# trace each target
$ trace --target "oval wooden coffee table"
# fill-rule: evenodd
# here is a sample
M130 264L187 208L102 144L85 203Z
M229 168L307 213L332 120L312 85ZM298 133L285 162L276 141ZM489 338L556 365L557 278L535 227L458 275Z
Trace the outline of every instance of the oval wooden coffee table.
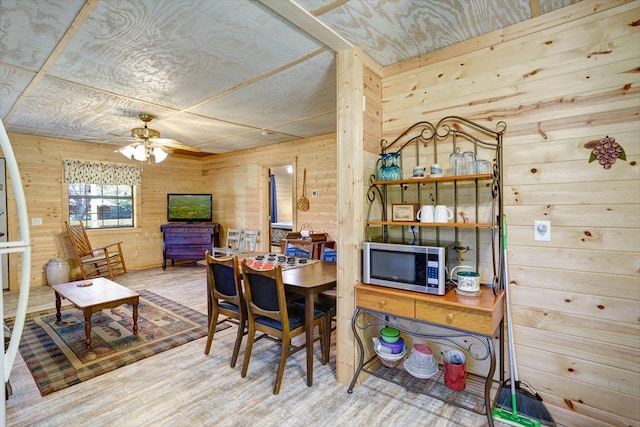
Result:
M56 298L56 318L58 322L61 320L61 299L63 298L68 300L77 308L83 311L85 322L85 331L86 337L85 344L88 349L91 345L91 320L92 314L106 308L113 308L123 304L132 304L133 328L133 333L137 335L138 327L138 307L140 294L114 282L104 278L90 279L65 283L51 286L54 289Z

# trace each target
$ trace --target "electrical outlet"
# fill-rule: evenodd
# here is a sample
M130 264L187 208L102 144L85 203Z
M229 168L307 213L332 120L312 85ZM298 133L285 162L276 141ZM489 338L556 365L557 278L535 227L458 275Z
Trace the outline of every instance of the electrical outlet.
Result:
M550 221L540 221L536 220L534 223L534 239L537 241L550 241L550 237L551 227Z
M43 219L41 218L32 218L32 222L31 220L32 226L39 226L43 225Z
M320 194L319 190L315 189L312 189L311 194L312 198L317 198L321 195Z

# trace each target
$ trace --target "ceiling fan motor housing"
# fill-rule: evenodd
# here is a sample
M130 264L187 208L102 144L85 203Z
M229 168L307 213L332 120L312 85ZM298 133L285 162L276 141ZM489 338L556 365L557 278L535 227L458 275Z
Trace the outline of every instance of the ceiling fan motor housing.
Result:
M157 130L149 128L145 126L144 128L135 128L131 130L131 136L137 138L147 140L151 138L159 138L161 134Z

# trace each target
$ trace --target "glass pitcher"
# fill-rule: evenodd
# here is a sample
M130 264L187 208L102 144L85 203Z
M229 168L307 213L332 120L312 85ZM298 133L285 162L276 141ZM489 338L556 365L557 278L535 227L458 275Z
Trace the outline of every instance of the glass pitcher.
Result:
M388 180L398 180L402 179L402 173L401 169L399 165L399 161L400 153L389 153L388 163L387 170Z
M462 155L462 165L461 167L462 171L461 175L474 175L476 171L476 167L475 164L476 160L476 156L474 152L470 151L465 151Z
M452 176L457 176L462 175L462 153L458 152L452 152L449 157L449 174Z
M378 159L379 166L377 172L377 179L378 181L382 181L387 180L386 176L388 165L388 154L381 154L379 160Z

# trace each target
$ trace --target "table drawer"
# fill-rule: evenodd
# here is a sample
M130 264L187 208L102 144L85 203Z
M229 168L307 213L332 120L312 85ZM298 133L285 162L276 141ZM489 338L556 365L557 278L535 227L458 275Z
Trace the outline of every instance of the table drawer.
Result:
M482 311L466 308L428 302L416 300L415 315L416 319L445 326L462 330L471 331L485 335L493 335L500 320L499 318L493 319L491 312Z
M356 305L360 307L373 310L405 317L414 317L415 313L415 304L413 299L404 297L365 290L361 289L357 289L356 294Z
M194 228L189 228L189 233L191 234L198 233L202 233L211 235L214 234L214 227L196 227Z
M203 234L166 234L164 240L166 244L211 244L211 234Z
M174 256L189 257L195 259L204 259L204 255L207 250L211 250L211 245L166 245L165 256L166 258L170 259Z
M185 234L210 234L208 235L214 234L214 227L190 227L184 226L186 227L173 227L167 228L163 230L164 234L168 235Z

